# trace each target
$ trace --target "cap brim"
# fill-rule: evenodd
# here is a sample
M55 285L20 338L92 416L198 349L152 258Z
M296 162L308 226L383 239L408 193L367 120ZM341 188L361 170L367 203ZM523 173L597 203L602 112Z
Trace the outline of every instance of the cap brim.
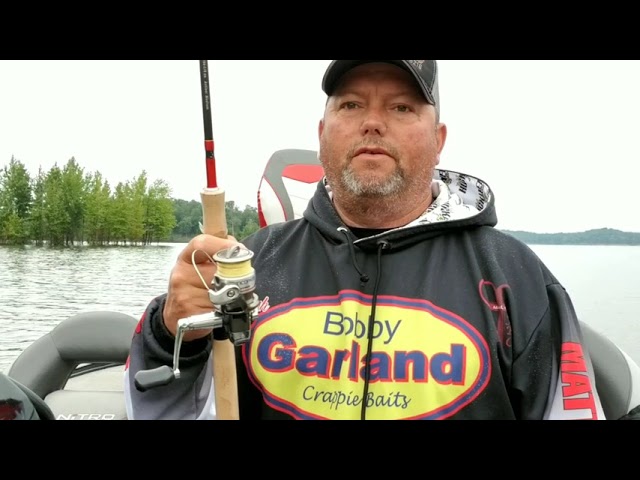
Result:
M341 77L350 70L360 65L368 63L380 62L389 63L399 67L411 74L424 96L430 104L435 105L436 103L431 92L428 91L421 80L406 60L334 60L328 67L324 75L322 82L322 88L325 93L330 96L334 93Z
M326 71L322 81L322 89L327 95L331 95L335 89L340 78L348 71L360 65L368 63L381 62L390 63L409 71L407 65L401 60L334 60L329 66Z

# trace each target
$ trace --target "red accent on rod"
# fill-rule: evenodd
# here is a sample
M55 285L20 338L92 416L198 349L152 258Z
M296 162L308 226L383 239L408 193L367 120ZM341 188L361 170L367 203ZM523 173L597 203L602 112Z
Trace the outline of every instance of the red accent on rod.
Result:
M217 181L215 165L215 158L207 158L206 161L207 184L207 188L218 188Z
M207 184L207 188L218 188L217 180L215 160L214 149L214 140L205 140L206 162Z

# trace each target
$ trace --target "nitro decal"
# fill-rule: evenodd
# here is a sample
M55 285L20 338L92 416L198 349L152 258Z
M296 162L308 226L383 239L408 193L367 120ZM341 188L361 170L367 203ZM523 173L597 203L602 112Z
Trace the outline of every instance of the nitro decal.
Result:
M380 295L377 299L376 314L369 333L371 297L354 291L344 291L335 296L295 299L286 304L275 306L260 314L254 326L250 343L244 350L245 361L254 381L261 389L267 404L300 419L359 419L363 401L366 405L368 419L443 419L451 416L475 399L487 385L491 371L487 344L479 332L462 318L425 300ZM363 398L365 382L368 333L373 337L370 367L370 379L367 397Z

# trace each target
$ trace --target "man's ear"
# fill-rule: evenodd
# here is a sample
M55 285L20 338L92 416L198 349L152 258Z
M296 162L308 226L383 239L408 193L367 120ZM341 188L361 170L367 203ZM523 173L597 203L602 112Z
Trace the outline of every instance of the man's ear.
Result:
M440 159L440 155L445 145L447 136L447 128L445 123L439 123L436 128L437 130L436 132L438 148L438 153L437 158L438 164Z

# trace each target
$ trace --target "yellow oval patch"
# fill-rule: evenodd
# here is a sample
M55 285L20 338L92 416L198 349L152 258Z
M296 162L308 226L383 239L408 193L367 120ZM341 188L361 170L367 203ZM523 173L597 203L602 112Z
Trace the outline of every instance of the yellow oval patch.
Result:
M355 291L344 291L335 296L297 299L261 313L254 327L249 348L245 350L245 360L254 379L262 388L265 401L274 408L301 419L359 419L366 398L366 419L439 419L449 417L473 400L486 387L491 371L487 344L478 331L462 318L423 300L386 296L378 296L375 317L371 330L372 339L368 388L365 396L366 361L368 349L368 332L372 297Z

